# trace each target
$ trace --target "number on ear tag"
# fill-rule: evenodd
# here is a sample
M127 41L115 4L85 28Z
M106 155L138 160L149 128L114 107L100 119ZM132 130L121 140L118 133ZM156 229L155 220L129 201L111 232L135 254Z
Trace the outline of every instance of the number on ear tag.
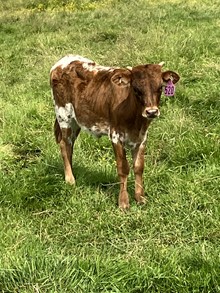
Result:
M164 94L167 96L174 96L175 90L175 86L172 81L171 79L170 79L164 89Z

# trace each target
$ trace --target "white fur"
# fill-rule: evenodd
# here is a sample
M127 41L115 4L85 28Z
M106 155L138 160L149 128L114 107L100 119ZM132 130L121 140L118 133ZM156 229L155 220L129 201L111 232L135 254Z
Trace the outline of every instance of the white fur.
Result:
M85 63L83 62L88 63L95 63L91 60L78 55L68 55L66 56L61 59L51 68L51 72L59 66L63 69L68 66L71 62L75 61L79 61Z
M94 64L91 64L87 62L84 62L82 66L83 66L84 69L92 72L105 71L107 71L114 70L114 68L103 66L98 65Z
M56 104L55 109L56 117L61 128L71 128L71 125L72 119L76 119L75 112L72 104L70 103L68 103L64 106L66 107L58 107Z
M109 131L109 125L104 123L99 123L101 124L97 124L91 127L91 133L95 135L107 135Z
M109 125L105 123L99 123L93 126L88 128L87 126L81 125L79 123L80 128L84 131L85 131L90 134L91 134L96 137L98 138L104 135L108 135L109 131Z
M115 131L113 131L111 139L114 144L117 144L119 142L120 138L120 134Z
M127 144L131 149L135 149L135 148L137 145L137 143L133 143L132 141L128 141Z
M105 71L111 71L115 69L116 68L97 65L91 60L78 55L67 55L61 59L52 67L50 72L51 72L58 67L61 66L62 70L63 69L68 66L71 62L78 61L82 62L82 65L84 69L92 72Z

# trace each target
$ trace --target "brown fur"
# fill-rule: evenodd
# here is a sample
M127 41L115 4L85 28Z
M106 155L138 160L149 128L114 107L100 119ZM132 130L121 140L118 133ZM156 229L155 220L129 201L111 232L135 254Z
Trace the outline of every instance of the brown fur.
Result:
M85 64L80 61L74 61L62 69L59 65L51 71L51 83L55 104L59 108L69 104L73 105L75 118L71 118L71 128L66 129L60 127L58 120L55 121L54 130L57 143L61 145L61 151L64 162L65 176L67 182L71 183L75 182L72 172L72 157L73 145L80 131L80 127L85 127L89 130L94 129L97 131L96 135L100 136L106 132L104 128L109 129L109 136L112 141L114 151L116 159L118 175L120 180L119 204L120 208L125 209L129 207L129 200L127 190L127 178L130 170L127 160L124 146L126 141L132 147L133 167L135 175L135 199L140 203L145 202L142 176L144 167L144 153L146 136L146 132L153 118L159 115L159 104L162 91L162 85L172 78L174 83L179 80L179 75L172 71L161 72L161 65L154 64L140 65L130 69L116 68L101 69L93 63L83 66ZM92 66L90 70L86 70L87 66Z
M54 133L57 144L58 142L59 144L62 138L62 133L59 125L57 119L55 119L54 128Z

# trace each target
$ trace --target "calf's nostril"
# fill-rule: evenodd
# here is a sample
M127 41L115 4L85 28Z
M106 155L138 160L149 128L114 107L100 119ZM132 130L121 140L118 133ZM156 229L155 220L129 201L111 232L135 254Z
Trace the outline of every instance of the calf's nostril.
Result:
M146 109L146 112L147 116L152 117L154 117L158 115L158 109Z

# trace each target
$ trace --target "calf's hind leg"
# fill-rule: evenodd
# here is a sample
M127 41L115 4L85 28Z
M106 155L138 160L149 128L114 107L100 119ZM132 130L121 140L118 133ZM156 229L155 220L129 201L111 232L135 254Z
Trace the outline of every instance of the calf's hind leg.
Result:
M74 143L80 131L80 129L78 125L77 125L75 121L74 122L71 127L67 128L60 128L60 126L57 120L56 119L54 127L56 139L60 146L61 154L63 159L64 167L65 181L71 185L75 184L75 179L73 175L72 168L72 156Z

